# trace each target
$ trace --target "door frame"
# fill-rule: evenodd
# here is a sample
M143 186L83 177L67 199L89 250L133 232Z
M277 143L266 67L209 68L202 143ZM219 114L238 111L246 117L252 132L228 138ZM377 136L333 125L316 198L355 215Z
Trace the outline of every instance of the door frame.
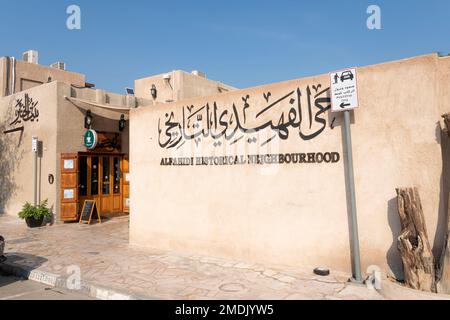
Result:
M122 153L83 152L79 152L78 157L79 163L81 163L80 159L83 157L87 157L87 195L85 196L80 195L80 185L77 186L77 194L80 204L80 209L85 199L86 200L96 200L97 205L100 215L116 215L125 213L123 201L124 181L123 164L126 154ZM98 195L91 195L92 157L98 157L99 160L98 165ZM109 172L109 193L107 196L103 195L103 157L108 157L110 169ZM115 197L114 190L114 158L119 158L120 176L119 193ZM104 203L105 198L109 198L109 208L106 210ZM114 211L114 201L119 201L118 209ZM81 172L81 167L79 171Z

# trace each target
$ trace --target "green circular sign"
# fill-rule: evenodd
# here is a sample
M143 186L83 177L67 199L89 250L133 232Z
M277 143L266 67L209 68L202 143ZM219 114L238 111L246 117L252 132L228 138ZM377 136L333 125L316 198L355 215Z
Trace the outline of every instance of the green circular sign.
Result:
M98 141L97 134L95 130L89 129L91 130L86 131L85 135L84 136L84 145L89 149L94 149L97 145Z

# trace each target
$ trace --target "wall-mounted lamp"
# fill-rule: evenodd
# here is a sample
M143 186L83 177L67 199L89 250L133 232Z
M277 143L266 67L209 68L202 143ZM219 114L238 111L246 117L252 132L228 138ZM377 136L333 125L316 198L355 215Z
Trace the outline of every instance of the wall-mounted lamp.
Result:
M122 114L119 121L119 131L123 131L125 129L126 119L125 121L125 116L126 115Z
M86 113L84 121L85 123L84 125L85 129L90 129L92 125L93 120L92 115L90 110L89 109Z
M151 90L151 94L154 100L155 99L157 98L157 90L155 85L153 84L151 89L150 92Z

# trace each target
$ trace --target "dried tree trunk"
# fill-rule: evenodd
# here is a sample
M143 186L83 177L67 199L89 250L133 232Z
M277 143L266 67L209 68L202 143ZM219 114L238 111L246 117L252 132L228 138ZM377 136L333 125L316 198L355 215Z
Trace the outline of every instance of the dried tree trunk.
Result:
M414 289L431 292L436 292L434 258L428 238L421 202L417 188L403 188L397 189L398 211L400 216L402 231L398 239L398 247L404 267L405 281L407 286Z

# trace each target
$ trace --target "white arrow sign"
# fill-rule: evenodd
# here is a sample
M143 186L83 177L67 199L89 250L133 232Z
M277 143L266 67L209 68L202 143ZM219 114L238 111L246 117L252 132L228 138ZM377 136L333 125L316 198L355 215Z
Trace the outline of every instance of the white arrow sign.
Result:
M359 107L358 106L357 70L355 68L339 71L330 73L331 89L332 112L340 112L354 109Z

